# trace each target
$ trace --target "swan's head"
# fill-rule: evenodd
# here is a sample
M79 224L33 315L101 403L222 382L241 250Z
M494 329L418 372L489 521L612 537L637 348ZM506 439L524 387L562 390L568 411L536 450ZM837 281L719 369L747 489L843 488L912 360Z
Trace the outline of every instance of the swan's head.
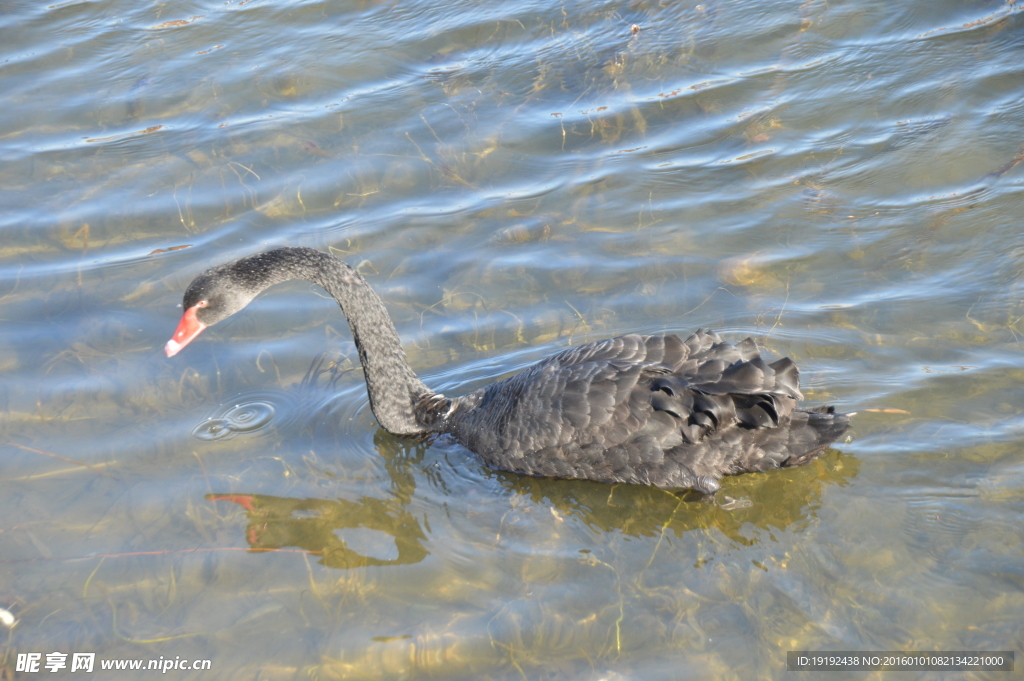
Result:
M179 352L205 329L239 311L248 305L258 292L247 286L246 277L239 277L237 272L227 267L221 266L206 271L195 278L186 291L183 300L184 313L174 334L165 346L165 352L168 357L172 357Z

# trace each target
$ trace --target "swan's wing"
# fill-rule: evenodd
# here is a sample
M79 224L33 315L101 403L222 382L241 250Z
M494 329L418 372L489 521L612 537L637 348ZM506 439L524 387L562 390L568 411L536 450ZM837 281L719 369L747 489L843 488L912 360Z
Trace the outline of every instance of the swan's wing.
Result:
M649 336L633 334L612 338L567 349L551 356L541 362L537 367L552 366L566 367L591 362L611 361L662 364L675 370L682 366L685 361L707 352L717 344L721 343L720 337L715 333L701 329L683 341L677 335Z
M661 365L679 381L708 393L717 394L733 393L748 394L763 392L776 393L798 399L803 399L799 389L799 373L795 364L787 357L769 365L761 358L756 343L749 337L738 343L723 342L715 332L700 329L684 341L675 335L656 336L626 335L568 349L543 360L535 369L567 368L595 362Z
M732 472L747 450L773 431L783 431L790 423L796 402L800 398L798 370L789 358L769 364L761 359L753 340L726 344L712 332L700 331L683 341L675 336L623 336L566 350L480 393L477 409L462 422L455 435L495 466L531 474L661 484L665 486L700 486L698 476L709 477L708 489L723 473ZM789 433L770 458L776 466L807 451L787 452L789 445L803 446Z
M624 336L569 349L510 379L495 392L503 392L511 402L500 430L506 432L508 444L530 442L523 450L555 446L574 441L612 446L623 442L641 431L661 430L652 421L664 423L664 448L671 445L676 436L691 444L736 423L751 429L780 426L800 398L798 368L788 357L769 364L761 358L755 343L749 338L736 344L721 341L718 335L701 329L683 342L678 336Z
M676 336L623 336L565 350L514 376L471 395L473 409L460 420L456 435L481 455L497 451L512 459L535 451L577 443L611 448L643 434L654 436L663 449L685 441L695 441L738 420L751 427L777 425L781 415L778 407L771 409L778 399L786 398L792 403L799 394L796 368L789 359L765 365L750 339L738 344L724 343L712 332L698 331L684 342ZM792 406L781 405L787 416Z

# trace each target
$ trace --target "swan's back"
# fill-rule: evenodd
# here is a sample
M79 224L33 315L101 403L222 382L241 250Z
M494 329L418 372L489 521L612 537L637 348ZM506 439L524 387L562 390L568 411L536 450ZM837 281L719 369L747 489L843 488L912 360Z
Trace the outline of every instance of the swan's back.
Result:
M848 428L849 418L828 407L813 411L794 410L800 395L798 369L789 358L766 364L751 338L736 344L724 342L713 332L700 330L684 341L677 336L622 336L565 350L512 377L458 399L445 429L492 465L524 474L693 488L710 493L718 489L718 479L724 475L799 465L817 456Z

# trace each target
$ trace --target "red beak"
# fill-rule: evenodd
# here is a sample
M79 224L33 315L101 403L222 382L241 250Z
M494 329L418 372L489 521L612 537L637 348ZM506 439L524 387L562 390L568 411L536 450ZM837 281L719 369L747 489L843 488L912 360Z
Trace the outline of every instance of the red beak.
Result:
M168 358L175 355L202 332L207 326L198 320L196 316L198 305L189 308L185 311L174 334L165 346L165 352Z

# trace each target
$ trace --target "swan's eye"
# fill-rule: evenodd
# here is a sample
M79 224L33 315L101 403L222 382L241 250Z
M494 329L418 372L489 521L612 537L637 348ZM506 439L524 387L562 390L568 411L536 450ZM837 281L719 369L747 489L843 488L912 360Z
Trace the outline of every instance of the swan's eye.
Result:
M209 304L206 300L201 300L194 306L197 307L205 307Z

